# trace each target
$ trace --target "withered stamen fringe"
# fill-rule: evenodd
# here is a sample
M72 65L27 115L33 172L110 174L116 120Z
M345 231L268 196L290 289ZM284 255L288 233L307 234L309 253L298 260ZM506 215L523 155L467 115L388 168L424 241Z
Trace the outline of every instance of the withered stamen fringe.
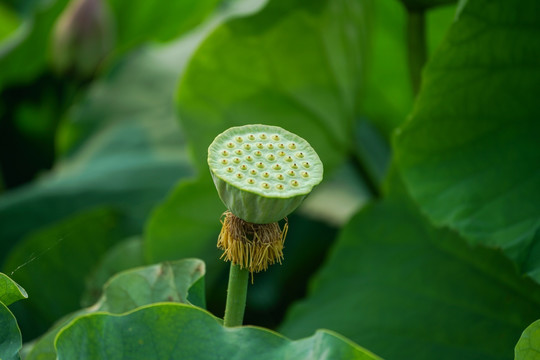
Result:
M237 217L228 210L223 215L221 222L223 226L219 235L218 240L217 247L224 251L221 258L247 269L252 273L267 270L268 266L278 262L281 264L283 257L283 248L288 229L288 223L286 219L282 230L277 222L268 224L256 224L247 222Z

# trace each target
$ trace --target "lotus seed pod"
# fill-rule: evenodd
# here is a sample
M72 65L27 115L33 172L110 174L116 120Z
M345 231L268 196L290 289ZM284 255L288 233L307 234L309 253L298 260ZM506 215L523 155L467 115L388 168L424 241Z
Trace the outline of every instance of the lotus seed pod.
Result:
M234 215L249 223L264 224L276 222L284 218L297 208L303 200L323 179L323 165L317 154L307 141L296 135L279 127L258 124L230 128L216 137L208 149L208 162L211 174L221 200Z

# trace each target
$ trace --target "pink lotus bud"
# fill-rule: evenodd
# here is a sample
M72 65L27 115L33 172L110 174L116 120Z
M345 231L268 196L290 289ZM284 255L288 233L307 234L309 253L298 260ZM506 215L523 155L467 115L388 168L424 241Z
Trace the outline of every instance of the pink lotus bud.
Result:
M52 63L55 70L62 74L71 73L84 78L90 77L94 74L102 60L113 50L115 39L113 18L105 1L101 0L71 0L56 22L52 36Z

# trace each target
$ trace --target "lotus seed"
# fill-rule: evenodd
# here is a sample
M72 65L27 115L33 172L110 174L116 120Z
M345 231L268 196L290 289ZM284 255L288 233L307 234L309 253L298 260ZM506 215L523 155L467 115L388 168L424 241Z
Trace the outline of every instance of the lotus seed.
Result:
M273 167L274 170L281 170L281 166L279 164L275 164Z
M244 147L245 150L250 150L251 149L251 145L249 144L245 144Z
M279 184L275 187L279 190L283 190L284 188L285 187L281 184Z
M236 140L238 143L242 143L243 142L243 138L239 136L236 138Z
M262 162L258 162L260 163L257 163L257 167L262 169L263 168L265 167L263 163Z
M288 156L285 160L285 161L290 162L294 161L293 160L291 156Z
M294 176L296 175L294 171L290 170L288 173L288 175L293 177Z
M250 180L249 178L247 182L250 184L254 184L256 182L254 180L250 178Z
M263 175L263 177L268 178L269 177L269 173L268 172L264 172Z
M301 152L294 155L298 158L304 158L304 154Z
M265 146L261 143L259 143L255 146L257 146L257 148L261 149Z
M257 171L253 169L250 171L251 176L252 175L257 175Z
M273 161L275 160L275 156L273 154L269 154L267 157L267 158L269 161Z
M242 179L243 177L244 176L240 173L237 173L236 177L239 179Z
M296 163L295 162L292 166L291 164L291 168L294 169L298 169L298 167Z
M223 150L222 153L223 156L228 156L229 154L229 152L225 150Z
M245 171L246 169L247 171L247 166L244 164L240 166L240 169Z
M306 168L309 168L310 166L308 162L304 162L302 165Z
M286 146L282 143L281 143L277 146L281 149L284 149L285 147Z
M243 154L242 150L238 149L234 152L238 155L242 155Z
M251 156L247 156L246 159L246 161L250 162L254 160L253 159Z
M277 155L281 156L281 157L286 155L285 152L281 151L277 153L279 154Z
M304 171L303 173L302 171L302 176L306 178L310 175L308 173Z
M269 184L267 183L263 183L262 186L263 188L268 189L270 188Z
M261 156L263 154L259 151L257 151L253 153L255 154L253 155L257 156Z
M228 163L228 161L226 159L222 159L221 162L223 165L227 165Z
M271 150L274 149L274 145L271 143L270 142L267 146L267 148Z
M279 174L275 177L279 180L283 180L284 178L285 177L281 174Z
M255 140L255 136L253 134L249 134L251 135L248 135L248 139L252 141Z
M240 163L240 159L239 158L235 158L234 157L233 162L237 164Z
M260 134L259 138L263 140L267 139L267 135L263 133L264 134Z
M298 187L298 181L294 180L291 182L291 185L296 187L297 185Z
M233 168L229 167L228 167L226 171L230 173L233 172Z
M235 144L231 142L230 141L227 145L228 148L234 148L235 146Z
M295 143L291 143L288 145L289 149L293 150L296 149L296 145Z

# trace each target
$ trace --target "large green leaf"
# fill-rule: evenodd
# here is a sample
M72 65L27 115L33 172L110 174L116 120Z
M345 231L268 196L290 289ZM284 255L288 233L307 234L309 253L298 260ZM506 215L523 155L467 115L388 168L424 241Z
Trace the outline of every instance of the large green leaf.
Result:
M188 180L180 182L164 203L155 209L147 224L144 240L143 249L146 260L152 262L191 257L200 257L207 265L209 270L207 277L208 284L212 284L214 280L224 268L223 262L219 261L220 251L216 248L217 238L221 225L219 221L221 216L225 209L218 196L209 175L207 180Z
M27 298L27 295L24 289L6 275L0 272L0 359L5 360L15 360L20 359L19 352L22 347L22 343L21 334L15 318L7 306L18 300Z
M277 0L269 3L262 11L252 16L231 20L218 27L205 41L193 56L179 87L178 100L180 117L193 148L196 161L201 169L206 168L207 148L215 136L231 126L252 123L263 123L281 126L303 137L313 145L328 170L340 163L351 142L351 129L357 110L357 104L362 76L364 33L363 1L303 1Z
M176 122L172 97L180 71L179 64L193 46L192 42L186 41L164 47L148 49L134 54L118 65L108 77L95 83L89 92L73 110L61 134L62 149L70 153L54 170L33 184L2 195L0 202L0 245L4 251L0 252L0 263L10 247L26 234L81 210L104 204L113 207L125 216L122 228L126 235L140 233L151 208L161 200L178 179L193 173L188 157L184 149L183 137Z
M25 290L13 280L4 273L0 273L0 302L8 306L16 301L27 298L28 296Z
M19 352L22 347L22 343L21 334L15 318L6 305L0 302L0 359L12 360L16 360L20 359Z
M29 300L16 306L13 310L17 317L25 335L38 335L40 330L44 330L57 318L69 312L80 308L79 301L84 288L84 279L107 249L121 238L117 231L118 215L108 209L100 208L94 210L86 211L70 217L59 223L31 234L15 246L8 256L3 266L4 271L12 272L12 277L23 286L31 295Z
M132 237L121 242L110 248L104 256L99 261L90 274L86 275L86 282L85 291L82 297L81 302L82 306L90 306L98 300L102 293L102 289L105 283L114 275L122 271L141 266L146 265L143 255L142 248L142 239L139 237Z
M39 5L36 5L33 18L25 20L14 33L0 44L0 92L7 86L16 83L23 83L28 82L34 79L45 70L47 61L49 41L49 34L56 18L61 12L69 0L54 0L52 1L41 1Z
M308 338L296 341L289 340L273 332L260 328L250 327L224 328L215 317L203 310L180 304L158 304L146 307L121 316L105 314L95 314L78 318L59 334L56 341L56 347L58 351L58 359L92 359L101 358L105 356L116 359L256 359L376 359L379 358L337 334L322 330Z
M388 359L509 359L522 329L540 315L540 287L529 279L522 278L508 259L498 251L479 247L472 248L451 231L434 229L412 206L397 200L388 200L360 212L344 229L326 264L312 282L307 299L293 307L281 328L285 335L298 338L322 327L337 331Z
M177 0L169 1L165 4L158 2L141 0L137 1L129 0L108 0L112 10L115 15L117 34L117 39L119 50L123 51L138 44L150 41L166 41L175 38L193 28L204 20L215 8L220 0Z
M428 64L423 75L422 89L410 120L398 132L395 141L398 163L409 191L434 224L448 226L456 230L472 243L480 243L503 249L513 259L519 262L525 260L535 232L540 226L540 154L538 143L540 109L537 96L540 77L540 2L533 0L516 2L501 0L478 0L464 2L444 42Z
M540 320L537 320L527 327L521 336L515 348L515 360L535 360L539 358L540 354Z
M413 106L413 96L407 63L407 44L405 40L405 34L407 15L406 9L397 0L378 0L372 2L372 16L369 17L370 31L369 50L367 54L367 70L363 82L364 89L360 104L360 111L362 116L368 119L370 123L375 124L385 137L389 138L395 128L403 122ZM433 52L441 42L454 16L454 6L447 6L431 10L426 13L426 40L429 53Z
M142 306L158 302L168 301L199 305L204 307L205 302L204 295L204 282L205 264L199 259L185 259L173 262L165 263L130 270L120 273L109 280L104 287L102 297L94 306L75 312L61 319L43 336L36 342L26 359L52 360L56 359L56 352L54 346L54 340L59 331L72 320L81 315L104 311L115 313L120 313L132 310Z

